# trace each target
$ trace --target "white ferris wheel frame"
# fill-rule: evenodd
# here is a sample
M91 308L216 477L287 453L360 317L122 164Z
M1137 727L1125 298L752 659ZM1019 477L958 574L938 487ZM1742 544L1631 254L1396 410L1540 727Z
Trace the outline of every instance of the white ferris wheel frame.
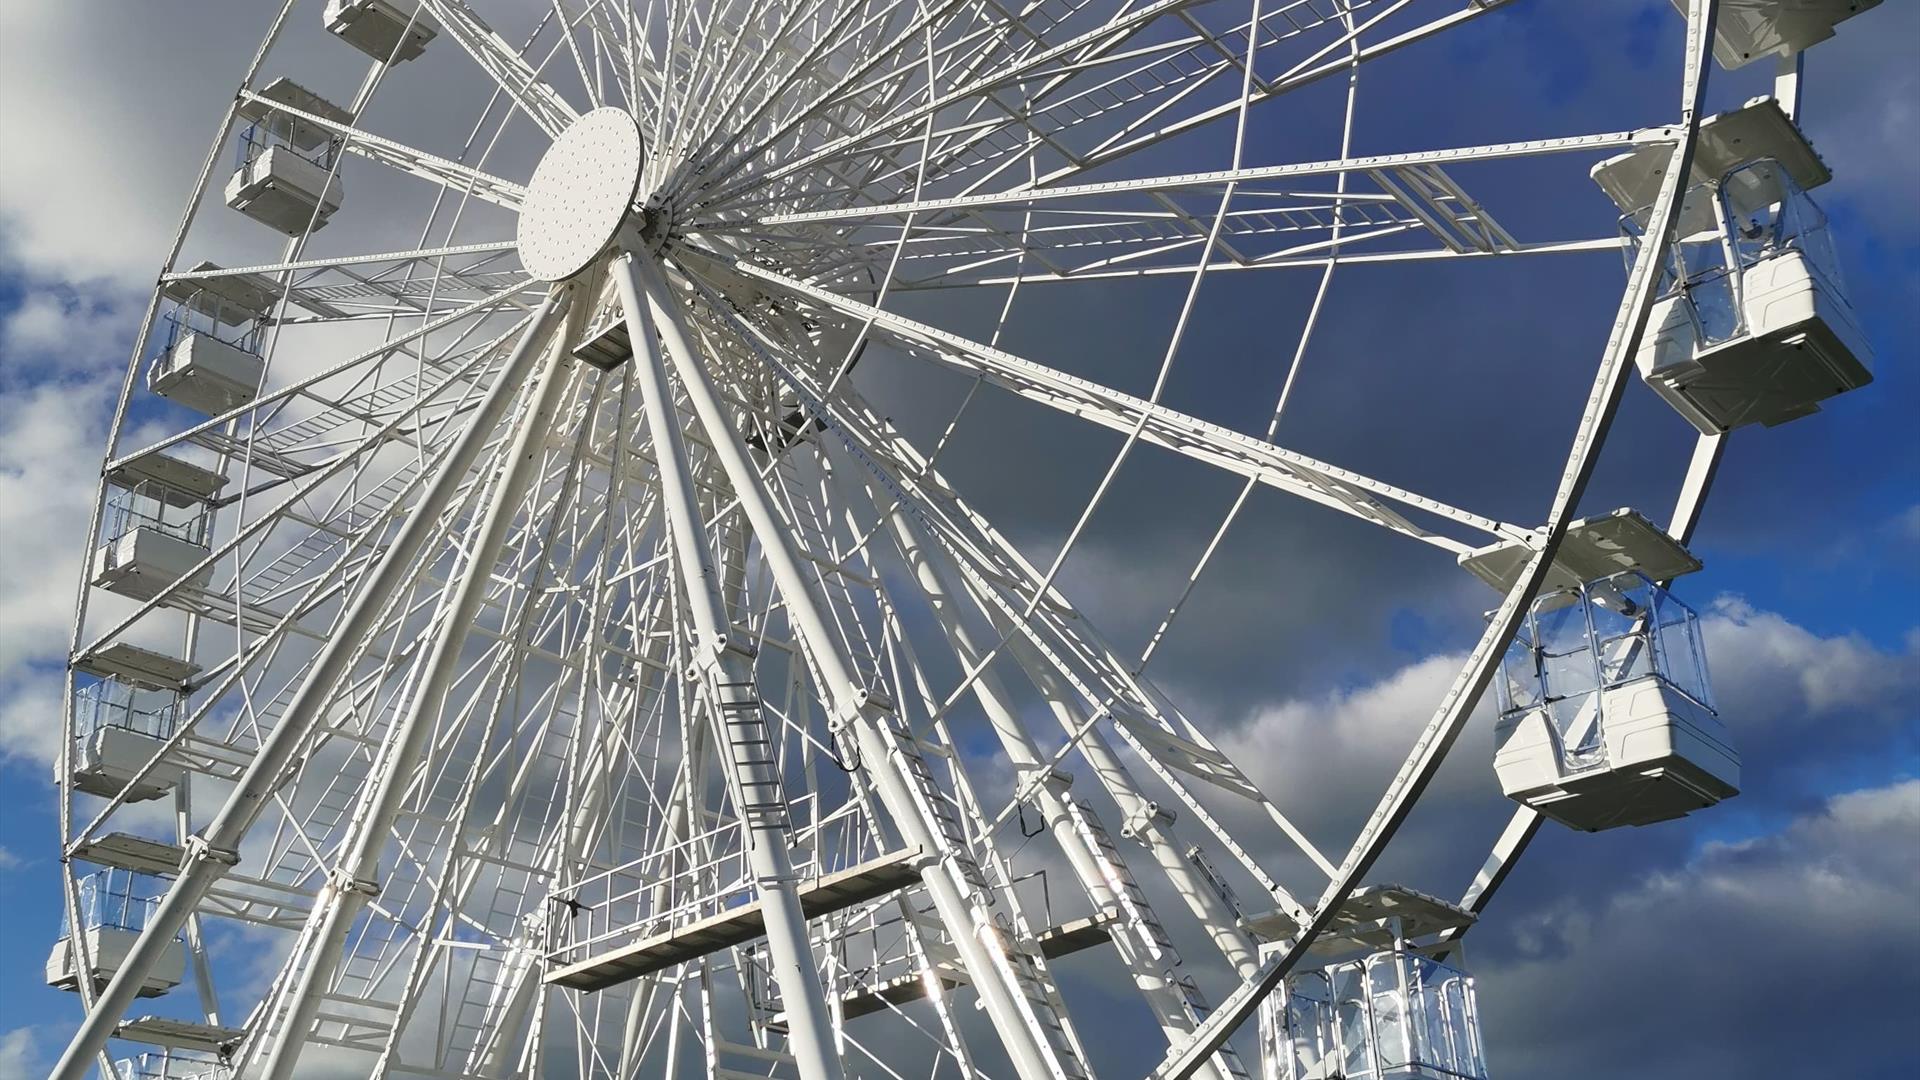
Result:
M1217 53L1217 73L1239 75L1233 102L1151 128L1151 115L1080 160L1007 189L921 197L932 146L954 160L1001 129L936 130L950 110L1046 70L1049 88L1124 60L1130 33L1189 5L1177 0L1132 5L1106 23L1057 43L1034 36L1010 68L983 72L950 55L958 85L951 92L888 115L878 128L819 141L798 157L753 173L748 166L831 110L851 86L897 79L877 70L894 52L848 68L780 127L757 131L761 115L799 91L800 75L848 30L862 5L848 4L807 54L767 87L775 67L745 72L742 34L676 93L668 69L642 75L640 50L628 47L628 69L599 71L598 49L650 34L600 0L553 12L569 25L537 64L453 0L422 0L441 31L492 77L509 114L559 138L580 114L541 78L548 63L576 66L596 108L609 80L675 118L684 143L656 147L651 141L640 191L667 192L660 218L713 241L663 253L651 238L629 234L624 252L579 279L542 288L497 272L514 243L432 245L323 259L302 257L312 228L289 240L281 261L246 268L179 270L175 264L243 108L264 108L319 128L355 156L438 185L445 195L517 210L529 188L344 123L287 105L252 88L294 5L288 0L246 73L242 90L221 121L151 302L120 393L107 458L111 467L158 448L119 444L167 285L257 275L280 281L273 332L332 302L338 319L388 318L389 338L374 348L169 437L240 462L242 483L324 496L328 483L359 484L364 462L343 451L319 465L277 466L258 419L376 355L401 350L433 364L465 347L472 355L366 436L412 448L417 466L390 494L387 512L350 539L330 583L280 610L250 610L237 581L225 605L203 595L177 605L189 612L189 642L203 620L235 626L237 654L209 683L220 700L291 632L322 640L252 756L224 772L234 791L208 826L184 837L185 863L119 970L100 991L79 980L87 1017L54 1075L76 1080L98 1062L146 974L176 934L185 933L203 1000L214 1000L199 923L242 862L242 843L263 814L276 808L292 820L279 789L319 731L346 735L325 718L397 602L420 585L423 553L450 540L451 523L466 520L458 572L433 597L431 624L420 624L416 685L385 736L365 749L376 768L333 859L311 852L325 874L299 954L306 958L283 995L279 1036L252 1058L271 1077L291 1076L356 916L377 900L383 852L454 683L474 673L462 665L470 630L527 494L543 482L549 429L579 391L569 348L591 331L596 298L612 295L634 335L631 366L655 460L660 565L619 571L681 575L686 640L714 646L670 663L713 710L753 677L750 654L728 649L730 588L707 562L716 547L751 535L818 676L821 702L866 763L901 762L892 702L871 695L845 638L818 556L788 536L795 516L750 453L709 363L732 333L734 355L763 366L838 443L843 469L863 468L871 539L885 536L914 572L914 586L941 617L960 602L989 615L996 641L953 616L942 627L965 675L945 694L923 692L933 725L964 696L1011 729L1017 707L988 665L1004 654L1063 699L1067 743L1055 754L1033 745L1016 796L997 815L960 793L975 819L994 827L1037 800L1065 821L1071 802L1050 785L1069 752L1089 756L1158 868L1185 886L1199 918L1230 927L1233 914L1186 861L1097 723L1103 721L1227 851L1293 915L1302 929L1288 946L1261 960L1237 933L1216 935L1239 988L1203 1016L1172 989L1152 1001L1174 1040L1155 1077L1225 1075L1226 1040L1294 967L1383 851L1434 776L1539 592L1590 477L1632 368L1691 165L1713 40L1713 3L1690 0L1677 120L1656 129L1264 167L1240 163L1246 113L1254 103L1344 73L1500 7L1477 2L1391 37L1366 32L1413 1L1395 0L1365 20L1340 7L1345 31L1278 78L1254 73L1259 33L1240 57L1208 28L1188 18L1185 28ZM1304 352L1335 267L1397 262L1615 249L1615 238L1528 244L1514 239L1456 187L1441 169L1448 164L1633 147L1665 146L1670 159L1544 525L1526 527L1491 518L1192 417L1159 403L1177 332L1157 384L1145 399L1052 368L886 308L889 291L955 282L1015 291L1030 282L1188 274L1183 324L1211 271L1277 267L1320 269L1320 287L1297 351ZM1327 879L1319 895L1297 899L1266 872L1163 760L1156 738L1181 748L1213 748L1137 678L1184 602L1183 594L1136 662L1091 633L1060 634L1057 574L1130 450L1141 442L1214 466L1245 486L1188 579L1189 591L1258 485L1276 489L1457 555L1474 546L1418 520L1525 544L1531 555L1361 832L1336 862L1257 795L1271 821ZM793 363L794 333L743 321L711 283L731 281L846 319L859 332L985 385L1115 431L1126 437L1065 543L1046 568L1029 563L947 487L928 453L905 442L844 382L847 357L817 356L814 369ZM991 231L984 214L1142 193L1197 230L1076 267L1014 236L1012 252L908 280L902 270L917 223L966 221ZM805 1076L839 1076L843 1034L811 972L805 918L784 844L748 844L767 911L767 943L787 995L788 1045ZM1253 257L1235 251L1234 194L1256 184L1333 180L1336 204L1361 205L1350 177L1371 177L1399 218ZM943 832L910 768L872 768L874 791L911 843L932 854L921 879L944 921L954 926L991 925L971 880L974 855ZM988 936L954 935L1008 1056L1021 1077L1074 1076L1077 1040L1039 1031L1025 976L994 954ZM869 300L784 271L753 245L803 245L799 229L878 220L894 237ZM843 163L865 140L894 131L908 161L869 181L882 195L860 204L761 211L742 196ZM1076 176L1167 137L1237 117L1232 168L1135 180L1077 181ZM1522 807L1500 836L1460 905L1477 914L1488 903L1538 828L1539 814ZM1684 543L1698 521L1724 442L1703 436L1689 464L1668 531ZM735 78L765 92L731 137L701 79ZM89 631L87 582L78 589L72 653L78 657L185 590L172 586L103 633ZM62 798L61 833L69 856L81 855L123 800L78 816L72 796ZM439 358L416 346L484 311L517 313L506 333L470 344L477 320ZM384 289L422 270L476 298L451 309L421 304L405 289ZM356 314L351 303L295 283L340 272L384 299ZM926 84L936 86L931 26L959 3L926 5L895 38L928 37ZM1168 197L1173 192L1223 191L1211 221L1195 219ZM700 476L670 404L678 391L698 421ZM1427 234L1436 248L1347 252L1365 239ZM702 489L720 475L729 483L735 518L702 508ZM227 539L202 564L237 563L249 529L266 529L266 515ZM1158 735L1119 722L1111 708L1122 697L1165 727ZM348 597L324 637L299 629L301 617ZM1776 94L1789 111L1798 103L1797 61L1782 67ZM362 109L390 68L375 62L350 112ZM80 925L76 879L70 870L64 896L71 925ZM751 768L728 778L737 806L755 782ZM796 26L826 5L794 3L781 17ZM106 487L93 512L87 550L101 541ZM1098 876L1092 840L1076 848L1083 876ZM169 740L169 751L189 752L193 719ZM1032 146L1049 139L1040 124L1021 124ZM418 325L402 332L394 315L418 312ZM1104 685L1083 685L1081 673L1098 671Z

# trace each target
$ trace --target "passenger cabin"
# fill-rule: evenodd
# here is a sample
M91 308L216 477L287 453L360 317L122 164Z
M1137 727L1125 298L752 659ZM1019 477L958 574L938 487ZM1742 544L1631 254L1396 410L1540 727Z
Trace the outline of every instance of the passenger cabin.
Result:
M223 476L157 450L117 467L106 475L111 491L107 499L101 527L102 542L93 555L93 585L138 600L154 600L169 586L184 580L186 589L203 588L211 578L211 566L195 567L210 556L209 539L213 514L208 498L225 481Z
M113 680L101 680L74 690L74 746L70 764L74 789L108 799L126 790L126 802L146 801L168 795L183 779L180 768L163 764L141 774L150 760L160 751L178 724L183 699L176 693L141 688Z
M255 273L196 277L221 269L205 261L162 287L162 296L175 305L165 318L167 331L159 353L147 371L148 390L175 403L209 416L220 415L255 399L263 379L265 363L259 352L260 330L278 295L271 281Z
M212 333L185 331L175 335L148 369L148 387L153 393L207 416L221 415L255 399L264 373L264 359L243 345L219 338Z
M1791 56L1833 36L1838 23L1878 5L1881 0L1720 0L1716 14L1714 55L1723 68L1731 70L1767 56ZM1686 0L1673 0L1675 7L1685 14Z
M165 880L111 868L85 877L78 881L79 935L64 917L60 935L46 964L46 982L55 988L78 991L81 977L87 977L97 992L116 973L149 920L166 888ZM183 942L177 936L151 967L137 993L142 997L159 997L180 983L184 975L185 953Z
M1762 98L1737 111L1712 118L1703 125L1691 187L1685 195L1677 234L1636 360L1643 379L1698 430L1712 435L1754 423L1775 425L1818 411L1818 402L1871 382L1872 351L1846 295L1824 215L1804 192L1831 176L1774 100ZM1666 148L1650 146L1597 165L1593 177L1626 213L1621 220L1630 259L1637 249L1664 162Z
M185 706L184 682L167 683L139 672L153 670L157 665L122 668L116 661L125 658L101 655L88 666L76 665L80 673L108 672L89 679L77 678L72 703L73 746L69 764L75 789L107 799L125 791L128 802L146 801L170 794L184 778L179 766L164 764L146 768L177 729ZM140 659L170 659L136 649Z
M324 13L325 24L328 31L378 61L395 64L418 58L437 33L437 28L432 19L411 0L328 0Z
M258 99L246 99L239 108L239 115L252 122L240 138L240 166L225 186L226 205L285 234L297 237L322 228L341 203L343 192L339 176L333 174L339 142L334 126L351 123L351 114L283 77L260 89Z
M1344 904L1312 952L1345 958L1293 974L1260 1005L1259 1026L1264 1076L1276 1080L1487 1080L1487 1067L1473 979L1462 970L1436 958L1458 948L1447 944L1446 933L1472 923L1472 914L1446 902L1400 886L1390 885L1360 889ZM1296 928L1280 933L1268 949L1281 948Z
M1716 803L1738 792L1739 757L1711 701L1696 614L1658 584L1701 568L1687 550L1637 512L1624 509L1571 524L1544 585L1503 661L1494 765L1505 795L1575 829L1590 831L1671 819ZM1503 542L1465 554L1461 564L1499 591L1511 590L1532 551L1523 543Z
M1543 595L1533 604L1502 665L1494 766L1505 794L1570 827L1586 831L1669 820L1712 805L1738 793L1739 757L1711 700L1696 614L1641 572L1632 569Z

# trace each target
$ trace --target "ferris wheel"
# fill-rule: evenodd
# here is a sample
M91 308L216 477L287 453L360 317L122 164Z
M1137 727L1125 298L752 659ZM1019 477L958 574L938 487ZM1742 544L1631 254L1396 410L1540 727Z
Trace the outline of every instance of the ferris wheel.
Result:
M878 0L561 0L481 12L455 0L317 0L281 9L217 130L125 376L80 585L60 762L65 922L47 971L87 1012L55 1075L138 1077L1090 1077L1114 998L1159 1028L1154 1077L1488 1077L1488 1055L1458 944L1545 820L1585 831L1674 819L1737 793L1740 760L1710 695L1693 615L1666 585L1701 564L1685 549L1729 431L1790 421L1871 380L1871 352L1848 305L1813 189L1829 174L1796 125L1800 54L1870 3L1689 0L1669 27L1685 57L1666 109L1625 130L1357 154L1362 92L1377 63L1451 63L1443 43L1479 33L1498 0L1025 0L1021 3ZM1271 495L1388 532L1414 557L1455 561L1499 597L1456 680L1394 750L1404 757L1357 831L1314 835L1286 790L1266 790L1148 671L1249 497ZM1569 352L1598 366L1541 516L1513 523L1285 446L1283 422L1331 280L1377 263L1443 276L1457 263L1625 250L1628 273L1608 333ZM1064 590L1061 572L1131 458L1151 451L1229 476L1238 488L1146 641L1110 640ZM1211 280L1261 270L1315 290L1265 429L1235 430L1173 407L1163 392ZM1057 544L1026 551L941 464L992 433L981 399L1020 400L1045 424L1118 434ZM1472 882L1381 882L1371 874L1490 688L1498 714L1493 770L1517 808ZM1014 352L1007 329L1056 290L1158 280L1178 298L1151 391L1128 393L1072 359ZM1620 400L1635 373L1700 433L1674 509L1575 516ZM1464 180L1545 160L1577 162L1618 232L1530 236ZM1270 165L1261 106L1312 92L1333 110L1333 153ZM966 387L939 424L895 423L871 383L875 365ZM1773 94L1710 117L1702 95L1712 63L1778 65ZM1093 949L1125 975L1090 1006L1059 973ZM333 100L275 65L326 61L359 87Z

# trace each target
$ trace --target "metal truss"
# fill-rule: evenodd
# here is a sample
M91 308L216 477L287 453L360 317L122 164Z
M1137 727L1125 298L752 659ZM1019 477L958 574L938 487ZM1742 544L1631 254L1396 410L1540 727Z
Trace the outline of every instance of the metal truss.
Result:
M127 953L108 969L74 936L85 1020L54 1075L73 1080L142 1038L180 1053L178 1077L295 1076L321 1055L371 1077L936 1077L1092 1078L1100 1048L1064 970L1074 952L1107 947L1166 1045L1158 1077L1256 1075L1238 1028L1333 922L1435 775L1549 570L1605 439L1645 326L1699 123L1713 10L1691 0L1679 110L1617 131L1355 156L1356 98L1382 58L1445 66L1444 38L1470 39L1499 0L558 0L528 8L426 0L374 7L434 31L425 61L373 57L344 121L262 94L289 19L321 19L320 2L283 6L216 131L122 384L88 551L149 528L192 538L185 554L124 586L90 569L78 589L67 692L78 702L125 673L129 646L170 642L142 757L108 786L90 774L79 703L66 711L59 767L66 914L76 927L89 866L147 875L158 884ZM1615 236L1532 236L1501 223L1530 167L1640 146L1668 154L1664 181L1615 314L1567 459L1538 525L1520 525L1288 447L1279 430L1331 282L1392 262L1444 276L1455 261L1618 251ZM1270 789L1217 744L1230 725L1181 708L1147 671L1255 490L1296 498L1411 541L1406 557L1453 560L1493 541L1524 544L1526 567L1356 835L1310 835L1301 792ZM1241 486L1148 640L1116 644L1073 602L1060 573L1143 444ZM354 233L351 190L322 245L311 221L271 257L198 264L243 108L315 131L329 190L346 174L407 176L417 235ZM536 281L490 224L531 203L524 150L605 106L631 113L647 146L639 199L613 243L567 282ZM1319 281L1265 431L1236 431L1163 401L1210 274L1255 269L1313 270ZM943 472L984 394L1035 404L1036 423L1101 431L1107 470L1041 558ZM1124 393L1069 356L1019 355L1000 341L1038 283L1155 280L1182 298L1148 393ZM153 411L151 366L189 331L258 362L254 385ZM1339 100L1339 149L1258 164L1247 131L1305 87ZM492 91L486 102L403 101L443 122L430 146L393 138L368 119L434 63L475 67ZM166 1032L127 1017L144 980L184 946L201 1017ZM946 424L908 431L888 420L871 372L964 387ZM1461 906L1484 909L1538 825L1524 810L1499 839ZM274 942L277 975L243 992L215 960L240 935ZM1719 458L1717 436L1694 455L1671 532L1690 532ZM141 835L137 802L169 799L174 829ZM1297 931L1269 942L1250 903L1282 913Z

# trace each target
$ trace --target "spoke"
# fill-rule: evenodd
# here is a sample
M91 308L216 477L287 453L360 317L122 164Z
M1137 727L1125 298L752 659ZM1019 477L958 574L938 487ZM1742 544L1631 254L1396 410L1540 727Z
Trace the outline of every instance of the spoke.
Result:
M1154 128L1148 125L1215 78L1241 70L1232 62L1218 57L1234 34L1246 35L1245 23L1230 32L1201 32L1189 39L1122 52L1115 49L1144 26L1127 19L1126 31L1086 45L1072 64L1033 76L1045 82L1019 110L997 99L998 89L980 86L976 104L990 108L993 118L978 117L973 131L940 153L935 175L952 180L985 169L968 187L977 188L1046 145L1062 152L1069 162L1036 178L1039 183L1055 183L1232 113L1238 104L1228 102ZM1255 81L1250 101L1257 103L1346 69L1350 58L1320 59L1374 26L1406 2L1401 0L1365 23L1354 27L1284 71ZM1358 49L1353 61L1363 63L1465 23L1500 5L1474 5ZM1323 27L1337 26L1347 9L1328 15L1315 10L1304 20L1295 15L1305 4L1284 4L1261 20L1262 49ZM1130 110L1136 114L1123 128L1084 154L1066 153L1053 139L1058 134L1089 125L1104 112ZM874 126L868 137L842 137L809 154L809 165L820 166L840 158L880 153L887 144L875 138L907 120L898 117ZM872 190L844 190L842 202L891 203L908 195L896 185ZM787 190L779 184L760 185L777 200L823 202L819 188ZM1099 66L1131 62L1138 63L1104 82L1088 83L1081 76ZM737 205L748 185L742 183L711 198L709 203ZM1195 74L1196 57L1216 57ZM1192 16L1184 9L1177 13L1184 26L1192 26Z
M550 136L557 136L578 116L577 112L539 76L518 51L489 27L469 8L458 0L421 0L435 16L440 26L500 87L523 113Z
M160 279L163 283L179 281L190 282L245 275L276 277L289 272L329 269L342 266L390 262L411 262L463 255L515 251L516 245L511 242L493 242L358 255L319 258L288 262L231 268L212 268L163 274Z
M730 269L879 328L914 354L968 374L977 375L1009 392L1120 432L1139 430L1144 441L1261 482L1459 555L1475 546L1419 527L1378 499L1384 499L1476 529L1495 538L1529 537L1532 531L1491 519L1308 457L972 341L921 322L899 316L739 260Z
M428 181L455 193L467 193L516 211L527 193L522 186L475 169L298 109L248 91L242 91L242 97L331 132L342 139L342 148Z
M834 141L789 163L772 168L753 179L758 183L768 183L803 171L854 146L883 134L891 133L955 105L963 103L993 88L1013 82L1048 62L1068 56L1102 40L1146 24L1160 15L1198 2L1194 0L1155 0L1129 12L1118 15L1103 26L994 71L964 86L889 118L869 131ZM732 191L724 189L713 197L722 202Z
M945 210L1021 206L1047 201L1131 193L1171 192L1234 183L1242 184L1429 165L1492 160L1556 153L1606 150L1632 146L1649 137L1635 132L1611 132L1588 135L1438 150L1200 172L1072 185L1039 186L1001 193L926 199L903 203L766 215L751 219L757 225L778 225L919 214Z

